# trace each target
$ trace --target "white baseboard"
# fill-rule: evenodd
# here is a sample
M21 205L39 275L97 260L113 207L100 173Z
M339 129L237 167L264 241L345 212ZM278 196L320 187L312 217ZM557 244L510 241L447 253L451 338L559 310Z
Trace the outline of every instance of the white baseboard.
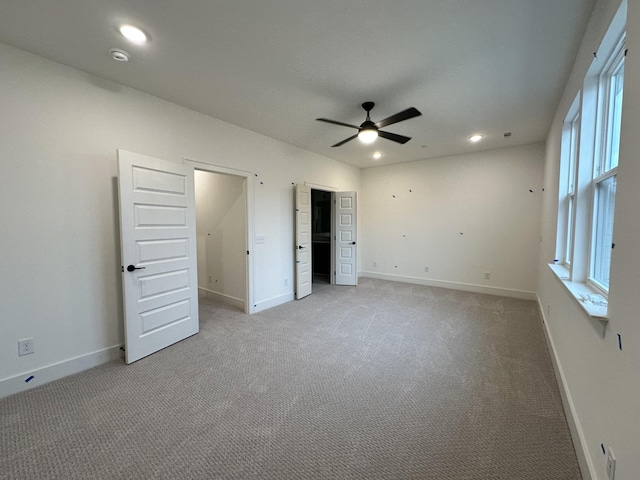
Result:
M255 303L251 312L252 313L256 313L294 300L294 292L284 294L262 301Z
M548 327L547 318L539 297L536 293L538 309L542 320L546 341L551 354L551 358L564 409L582 476L584 480L595 480L598 478L594 468L593 464L587 445L566 380L562 366L558 357L553 339Z
M118 345L94 352L69 359L4 379L0 380L0 398L24 391L44 384L94 367L110 361L124 357L124 352L120 350L121 346Z
M517 290L495 287L454 282L438 280L433 280L416 277L404 276L374 272L364 271L359 273L359 277L365 277L400 282L458 290L514 298L529 300L536 300L537 296L535 292Z
M212 296L218 300L239 309L244 312L245 311L245 300L238 298L211 290L199 286L199 290L201 290Z

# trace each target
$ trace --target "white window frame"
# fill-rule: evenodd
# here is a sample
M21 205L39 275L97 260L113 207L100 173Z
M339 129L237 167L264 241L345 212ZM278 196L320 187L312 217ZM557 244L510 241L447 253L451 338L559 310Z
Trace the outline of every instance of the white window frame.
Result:
M624 68L625 51L623 35L617 43L616 47L605 65L599 79L599 100L598 105L596 134L597 138L596 143L599 147L594 158L593 178L591 182L592 204L592 212L590 238L589 265L587 283L605 295L609 292L609 278L611 255L613 226L615 207L615 193L606 218L601 218L602 195L606 192L605 182L617 181L619 154L621 107L621 102L616 105L616 78ZM598 272L602 267L602 262L606 263L606 277ZM623 94L623 85L620 94Z
M623 108L624 82L625 32L627 17L627 0L622 0L595 54L583 80L582 86L566 114L561 133L556 241L556 256L550 269L588 315L606 321L608 316L608 280L610 275L615 207L615 192L618 170L617 164L619 151L620 133L612 119ZM598 241L600 246L610 242L608 250L600 248L600 259L607 258L599 272L595 272L594 256L598 250ZM620 94L617 103L612 92L612 80L620 71L623 82L618 84ZM609 219L604 223L609 228L600 230L607 235L598 237L598 220L603 225L602 218ZM575 157L576 162L574 170L572 162Z
M565 201L566 229L564 255L564 265L570 269L573 256L575 225L575 215L577 199L576 197L578 176L577 178L579 151L580 123L580 111L578 110L573 114L565 131L567 138L567 176Z

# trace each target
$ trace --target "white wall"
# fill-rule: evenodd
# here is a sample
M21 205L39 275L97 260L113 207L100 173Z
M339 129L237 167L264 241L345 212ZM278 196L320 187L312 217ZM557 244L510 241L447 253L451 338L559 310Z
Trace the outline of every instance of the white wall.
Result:
M228 300L243 309L246 298L247 231L246 226L247 211L246 192L244 186L246 178L242 177L195 170L196 219L198 262L198 287L219 294L219 298Z
M620 0L598 0L571 75L555 116L547 141L544 182L550 195L544 197L542 223L543 242L541 248L538 288L541 308L554 349L555 357L564 380L565 390L580 439L579 454L584 447L583 465L594 479L607 479L601 443L607 449L612 448L617 458L616 480L636 480L640 471L640 419L639 411L640 387L640 320L638 314L638 293L640 289L640 226L638 211L640 204L640 164L637 159L640 148L638 129L640 122L640 4L636 1L629 2L627 24L627 46L629 53L626 58L620 164L619 168L614 231L615 248L612 261L609 303L610 320L603 338L603 324L588 317L545 265L553 261L555 248L561 133L562 123L573 99L581 87L583 78L604 35L620 4ZM618 348L617 333L622 335L623 351Z
M527 146L378 167L363 170L360 208L361 220L361 270L363 275L491 293L534 298L536 283L544 149L542 143ZM490 280L484 280L484 272L491 272Z
M99 351L112 355L123 341L121 281L116 184L116 148L124 149L177 162L184 158L254 172L254 232L266 235L266 244L254 246L254 302L258 310L293 298L293 184L307 181L336 187L342 190L358 190L360 170L195 112L160 99L38 57L0 43L0 133L0 222L2 229L0 292L0 396L78 370L102 358ZM18 358L17 339L33 337L36 353ZM26 372L37 371L29 385L24 382Z

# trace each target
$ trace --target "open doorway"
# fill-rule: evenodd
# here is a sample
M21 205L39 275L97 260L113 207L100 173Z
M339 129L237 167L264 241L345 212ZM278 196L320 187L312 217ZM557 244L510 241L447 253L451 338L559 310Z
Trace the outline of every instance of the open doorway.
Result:
M301 299L312 293L316 287L323 288L329 285L357 285L357 192L353 191L341 192L334 190L317 189L307 183L295 185L295 238L294 249L295 271L295 299ZM312 192L320 192L314 194L315 203L312 199ZM327 232L327 218L330 232ZM326 280L327 265L329 276ZM329 249L329 262L326 254ZM329 199L327 209L327 195Z
M332 231L332 207L331 202L332 196L331 192L313 189L311 190L312 216L312 290L316 291L333 283L332 266L332 244L333 240Z
M247 210L246 177L195 169L195 188L198 288L217 299L235 307L242 311L248 312L247 279Z

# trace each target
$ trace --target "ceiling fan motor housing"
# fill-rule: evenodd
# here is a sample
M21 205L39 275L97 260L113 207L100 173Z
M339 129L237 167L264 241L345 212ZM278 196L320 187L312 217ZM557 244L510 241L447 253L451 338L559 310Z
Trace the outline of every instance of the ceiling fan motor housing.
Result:
M360 131L365 130L373 130L377 131L379 129L378 128L375 124L375 123L370 120L367 120L361 124L359 129Z

